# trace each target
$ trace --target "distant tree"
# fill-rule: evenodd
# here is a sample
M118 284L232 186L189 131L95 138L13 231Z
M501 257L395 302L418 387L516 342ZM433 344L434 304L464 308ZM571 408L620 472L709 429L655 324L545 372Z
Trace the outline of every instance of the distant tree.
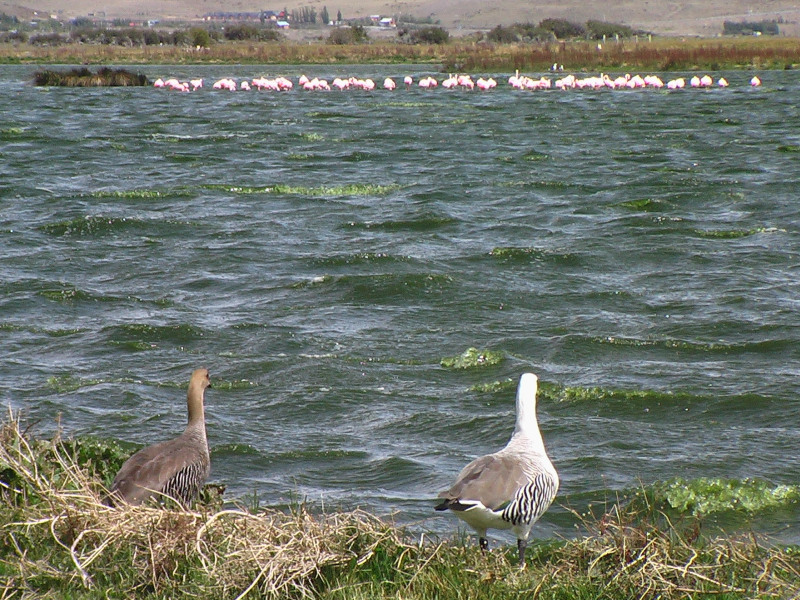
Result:
M189 32L189 36L194 47L208 48L211 43L211 37L207 29L199 27L192 27Z
M340 23L342 22L342 15L341 10L338 10L337 13L337 22Z
M326 25L328 25L330 21L329 14L326 6L323 6L320 15L321 22Z
M16 16L12 16L7 14L3 12L4 13L0 13L0 29L6 30L11 29L16 29L19 24L19 20Z

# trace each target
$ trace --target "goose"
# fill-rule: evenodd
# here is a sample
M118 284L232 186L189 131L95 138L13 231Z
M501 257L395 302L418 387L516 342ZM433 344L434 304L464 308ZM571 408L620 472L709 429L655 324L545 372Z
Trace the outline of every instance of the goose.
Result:
M204 417L204 391L211 385L208 369L200 368L193 372L189 383L187 400L188 408L188 423L183 433L176 438L143 448L130 457L122 466L113 481L108 500L111 505L122 502L132 505L139 505L154 497L171 497L185 506L189 506L199 493L210 472L210 461Z
M559 477L547 455L536 417L536 397L539 381L534 373L523 373L520 378L516 398L516 426L508 444L497 452L475 459L463 469L450 489L439 494L442 502L434 508L439 511L450 510L478 533L480 549L488 550L487 529L510 529L516 535L519 555L519 566L523 569L528 537L534 524L550 506L558 491Z

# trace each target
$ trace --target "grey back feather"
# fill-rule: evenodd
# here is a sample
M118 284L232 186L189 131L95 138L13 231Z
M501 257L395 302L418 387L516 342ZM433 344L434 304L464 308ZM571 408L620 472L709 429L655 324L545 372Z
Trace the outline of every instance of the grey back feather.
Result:
M530 482L519 460L507 455L496 453L481 457L471 462L462 470L453 486L447 491L440 493L439 497L447 500L458 501L480 501L483 505L492 510L498 510L513 499L518 489Z
M112 483L111 494L115 500L123 500L130 504L141 504L151 497L166 494L188 505L194 499L210 473L210 464L206 440L194 439L188 431L177 438L147 447L134 454L122 467Z

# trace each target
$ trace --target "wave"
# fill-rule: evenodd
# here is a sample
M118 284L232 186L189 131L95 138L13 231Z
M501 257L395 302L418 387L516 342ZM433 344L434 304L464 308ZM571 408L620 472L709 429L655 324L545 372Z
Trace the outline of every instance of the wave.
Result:
M148 220L130 217L83 216L77 218L48 223L37 227L41 231L49 235L67 237L98 237L114 233L130 230L146 230L150 231L154 228L172 228L176 226L183 226L187 224L176 221L160 219Z
M591 337L592 343L622 347L647 348L655 348L669 350L680 350L707 353L716 353L728 355L735 354L784 352L793 348L797 343L792 339L775 339L741 342L700 342L678 339L653 339L631 338L615 336Z
M385 273L366 275L344 275L340 276L324 275L305 281L292 284L293 289L320 289L343 293L345 301L356 303L390 303L396 301L407 301L416 297L420 298L442 294L451 287L453 280L449 275L425 273Z
M546 261L567 266L576 266L582 264L582 260L579 255L567 252L564 253L532 247L494 247L489 254L493 257L505 262L522 264L534 262L542 262Z
M35 293L40 296L52 301L65 303L86 302L112 303L117 302L129 302L151 304L157 307L162 308L173 306L173 301L165 298L153 299L145 299L130 295L119 296L100 294L93 294L89 292L67 284L57 284L57 287L44 287Z
M403 256L396 256L384 253L377 252L361 252L359 253L316 257L310 260L311 265L326 267L337 267L370 264L368 265L405 263L410 262L410 258Z
M373 230L389 232L399 232L403 231L420 232L424 232L443 228L458 223L457 219L449 217L433 214L423 214L417 217L401 220L392 220L376 222L361 222L351 221L341 227L346 228L360 230Z

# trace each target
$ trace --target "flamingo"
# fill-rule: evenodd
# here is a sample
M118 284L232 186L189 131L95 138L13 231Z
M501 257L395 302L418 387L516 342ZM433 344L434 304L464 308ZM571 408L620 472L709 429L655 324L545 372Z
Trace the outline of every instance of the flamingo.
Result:
M718 82L719 87L728 87L729 85L727 80L723 77L719 79Z
M153 87L158 88L163 88L165 85L164 81L160 78L159 78L153 83Z
M197 79L193 79L189 82L191 85L194 92L198 89L203 87L203 80L204 79L201 78Z
M408 75L404 77L404 83L406 87L406 89L410 89L410 88L413 83L413 78L409 75Z
M757 87L761 85L761 81L759 77L757 76L753 76L753 77L750 81L750 85L754 87Z
M451 74L442 82L442 86L446 89L451 89L455 87L458 83L458 79Z
M383 87L387 90L392 91L396 88L396 85L393 79L389 77L386 77L383 83Z

